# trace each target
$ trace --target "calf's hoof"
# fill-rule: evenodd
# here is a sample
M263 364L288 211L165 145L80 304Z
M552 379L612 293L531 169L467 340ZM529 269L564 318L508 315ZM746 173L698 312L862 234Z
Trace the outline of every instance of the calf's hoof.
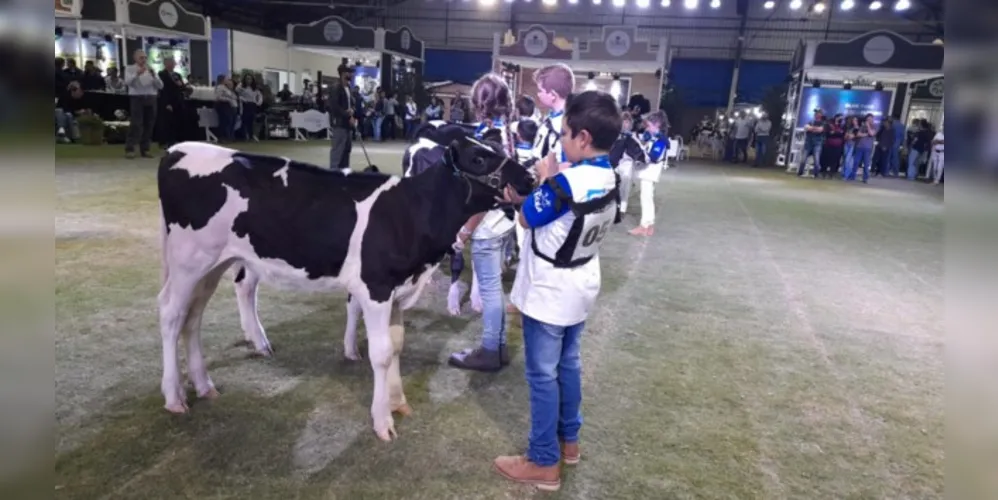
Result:
M212 400L217 399L220 395L216 388L212 387L204 392L199 394L198 398Z
M189 409L186 403L182 401L175 403L167 403L164 407L167 411L173 414L179 415L188 414Z
M393 413L396 413L403 417L407 417L411 415L413 411L410 405L404 403L393 409Z
M393 418L390 416L378 423L375 423L374 428L376 434L382 441L389 442L397 439L398 435L394 427L394 423Z
M255 348L253 352L250 355L250 357L259 358L271 358L275 355L275 351L271 344L267 344L259 348Z
M347 360L354 361L359 361L363 359L355 347L353 350L349 350L345 351L344 356Z

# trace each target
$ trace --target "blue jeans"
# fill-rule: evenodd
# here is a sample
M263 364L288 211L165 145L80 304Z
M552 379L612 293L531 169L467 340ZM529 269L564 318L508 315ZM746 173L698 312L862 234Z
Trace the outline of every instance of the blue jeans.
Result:
M908 154L907 177L910 180L916 180L919 169L919 160L921 157L922 152L911 148Z
M755 159L754 166L760 166L764 160L767 151L768 141L768 137L757 137L755 140Z
M581 387L581 372L580 339L584 326L584 322L569 326L559 326L547 324L523 314L523 333L527 380L530 392L531 427L527 455L530 461L540 466L552 466L560 462L560 449L559 440L571 443L578 441L579 433L583 420L580 410L582 396Z
M900 152L898 147L894 147L889 150L887 160L888 171L889 175L896 176L899 174L900 160Z
M255 120L257 112L257 105L254 103L245 102L243 105L241 117L241 135L245 140L249 141L255 138Z
M847 179L849 173L850 173L854 158L855 142L851 141L847 141L844 146L843 169L843 179Z
M59 128L62 128L65 134L65 137L74 140L80 138L75 116L72 114L64 111L60 108L56 108L54 113L56 129L57 133Z
M384 120L384 116L378 116L374 118L373 132L375 141L382 141L382 127Z
M856 172L856 168L861 165L863 169L863 182L867 182L869 178L870 166L873 154L872 148L864 148L856 147L853 151L852 159L847 166L847 170L844 175L846 180L855 180Z
M481 345L485 350L496 351L506 343L505 316L505 301L501 281L503 253L505 241L505 236L488 239L472 240L471 255L474 271L478 279L479 289L483 307L483 333Z
M812 155L814 159L813 176L817 177L818 173L821 171L820 164L821 161L822 141L815 141L813 142L806 142L805 145L800 163L798 167L797 174L799 176L803 175L808 157Z

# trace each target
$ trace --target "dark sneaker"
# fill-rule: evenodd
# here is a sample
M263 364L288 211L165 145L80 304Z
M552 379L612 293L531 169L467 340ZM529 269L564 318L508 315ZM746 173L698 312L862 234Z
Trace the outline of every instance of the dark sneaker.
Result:
M524 456L501 456L494 460L493 468L500 475L510 480L520 483L532 485L543 491L557 491L560 487L560 469L558 465L546 466L536 465Z
M142 158L153 158L153 154L152 156L149 152L142 152L141 155Z
M499 350L493 351L487 350L481 347L470 350L460 351L451 355L448 362L451 366L462 369L479 371L484 372L495 372L500 370L504 366L501 362L501 355Z
M502 345L499 352L500 354L500 364L504 367L509 365L511 361L511 357L507 345Z
M126 152L125 155L126 159L132 159L136 158L136 154L133 152Z

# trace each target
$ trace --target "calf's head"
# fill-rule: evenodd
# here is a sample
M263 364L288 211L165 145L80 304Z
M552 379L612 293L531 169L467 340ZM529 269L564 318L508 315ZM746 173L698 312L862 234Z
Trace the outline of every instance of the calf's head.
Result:
M492 141L479 141L469 136L452 141L448 147L445 157L446 161L454 170L457 175L467 180L469 188L467 203L473 211L485 211L497 205L496 198L502 196L504 187L509 186L521 194L526 195L533 189L534 179L525 167L506 155L501 145Z

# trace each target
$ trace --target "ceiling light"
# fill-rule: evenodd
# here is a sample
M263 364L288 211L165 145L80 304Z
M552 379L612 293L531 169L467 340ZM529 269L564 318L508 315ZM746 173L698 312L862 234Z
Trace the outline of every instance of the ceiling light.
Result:
M642 8L648 8L650 5L650 0L637 0L636 3L637 7Z
M773 0L767 0L764 4L764 8L772 10L771 9L775 8L775 1Z
M880 9L883 5L881 1L879 0L874 0L874 1L870 3L869 8L871 11L875 11Z
M664 7L670 7L671 5L671 0L662 0L661 2L661 6Z
M592 1L593 5L601 5L602 1L603 0L594 0Z
M899 0L895 3L894 10L899 11L903 11L908 9L911 5L909 0Z
M793 10L797 10L801 8L802 6L802 0L792 0L789 4L789 8Z
M822 2L820 2L813 5L813 12L819 14L823 13L825 11L826 7L826 5Z
M855 5L855 4L854 0L844 0L841 4L841 9L844 10L851 10Z
M710 4L710 7L714 9L717 9L721 7L721 1L719 0L712 0Z
M696 9L698 6L698 0L684 0L684 4L685 8L690 9Z
M625 5L625 0L613 0L613 5L616 7L624 7Z
M497 0L479 0L479 3L483 6L491 6L495 5L496 1Z

